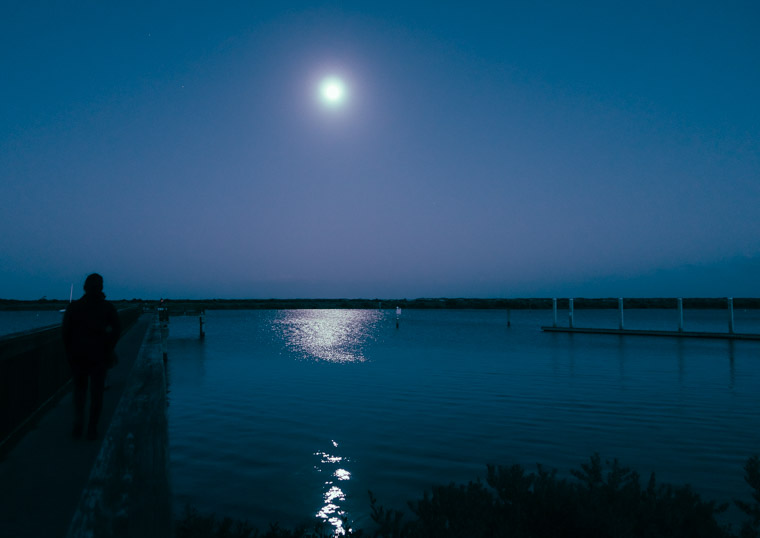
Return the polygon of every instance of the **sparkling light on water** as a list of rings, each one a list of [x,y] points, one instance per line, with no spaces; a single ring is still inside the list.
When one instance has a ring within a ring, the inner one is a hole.
[[[306,359],[314,359],[340,363],[347,362],[362,362],[366,360],[363,353],[364,345],[371,336],[374,327],[380,318],[376,311],[366,310],[291,310],[282,312],[282,317],[276,321],[287,346]]]
[[[344,468],[338,468],[331,474],[331,479],[325,480],[325,491],[323,495],[324,504],[315,516],[326,521],[333,527],[334,536],[340,536],[345,535],[346,531],[343,525],[343,519],[346,515],[346,511],[341,507],[341,503],[345,502],[346,498],[345,492],[333,482],[332,478],[336,478],[339,481],[345,481],[350,480],[351,473]],[[340,463],[349,461],[341,456],[332,455],[325,452],[318,452],[314,454],[320,457],[320,464],[334,465]],[[333,439],[332,444],[336,449],[339,445]],[[323,466],[315,466],[316,470],[321,471]]]
[[[169,346],[171,472],[177,510],[189,502],[201,510],[249,520],[261,529],[274,521],[292,527],[318,518],[336,534],[347,532],[345,521],[362,529],[372,524],[366,493],[370,488],[383,506],[403,509],[434,484],[465,483],[482,475],[486,463],[534,465],[538,461],[565,474],[585,462],[594,451],[620,460],[644,476],[656,471],[658,480],[691,484],[706,497],[721,502],[749,496],[742,472],[743,461],[757,450],[757,387],[760,383],[759,343],[584,335],[558,335],[539,331],[552,322],[552,311],[513,311],[510,328],[504,311],[404,310],[400,329],[396,329],[394,310],[212,311],[207,318],[207,337],[200,342],[195,318],[173,318]],[[675,310],[632,310],[625,315],[629,328],[674,329],[678,322]],[[725,311],[687,311],[685,323],[689,330],[726,331]],[[580,310],[575,318],[579,326],[617,327],[617,312]],[[737,332],[760,332],[760,312],[737,312]]]

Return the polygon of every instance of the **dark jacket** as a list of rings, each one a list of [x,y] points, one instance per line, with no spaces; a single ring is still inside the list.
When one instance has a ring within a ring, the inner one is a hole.
[[[105,300],[105,296],[100,292],[95,293],[87,293],[81,298],[68,306],[64,315],[62,327],[64,345],[68,361],[73,368],[89,370],[105,369],[109,363],[111,355],[120,336],[121,328],[118,314],[113,304]]]

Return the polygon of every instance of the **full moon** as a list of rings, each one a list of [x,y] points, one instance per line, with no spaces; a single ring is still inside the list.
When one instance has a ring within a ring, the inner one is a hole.
[[[320,93],[322,98],[327,104],[336,105],[343,101],[346,93],[344,84],[338,77],[329,77],[324,79],[320,85]]]

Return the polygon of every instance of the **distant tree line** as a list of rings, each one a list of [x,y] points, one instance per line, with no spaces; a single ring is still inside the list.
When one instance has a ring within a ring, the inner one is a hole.
[[[221,309],[394,309],[398,306],[404,309],[512,309],[518,310],[540,309],[551,309],[553,305],[552,298],[503,298],[499,299],[453,298],[383,299],[253,299],[169,300],[165,301],[169,308],[178,310]],[[623,300],[626,309],[657,308],[672,309],[677,307],[677,298],[631,298]],[[574,309],[618,309],[618,298],[574,298]],[[683,298],[684,308],[695,309],[725,309],[727,305],[725,298]],[[734,298],[735,309],[760,308],[760,298]],[[569,302],[568,298],[557,298],[558,308],[567,309]]]
[[[165,300],[164,304],[172,310],[185,311],[239,309],[251,310],[270,309],[394,309],[398,306],[404,309],[500,309],[531,310],[552,309],[552,298],[502,298],[498,299],[454,298],[380,299],[339,299],[215,299],[199,300],[179,299]],[[0,299],[0,310],[48,310],[65,308],[69,301],[42,299],[34,301],[27,301]],[[677,298],[624,298],[625,309],[673,309],[677,307]],[[574,309],[618,309],[618,298],[580,298],[574,298]],[[683,306],[687,309],[727,309],[726,298],[683,298]],[[760,298],[734,298],[734,309],[760,309]],[[113,302],[118,306],[123,307],[140,303],[152,308],[158,306],[159,302],[154,300],[131,299]],[[568,309],[568,298],[557,298],[558,309]]]

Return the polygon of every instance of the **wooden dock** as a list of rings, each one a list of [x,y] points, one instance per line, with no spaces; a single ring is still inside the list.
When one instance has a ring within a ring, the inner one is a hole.
[[[723,339],[734,340],[751,340],[760,341],[760,334],[727,332],[674,331],[658,330],[646,330],[603,328],[562,327],[554,326],[544,326],[540,328],[545,332],[568,333],[601,334],[629,336],[649,336],[668,337],[691,338]]]
[[[163,304],[156,309],[161,327],[165,336],[164,341],[168,333],[169,320],[171,316],[199,316],[199,336],[202,341],[205,337],[205,309],[185,309],[171,308]],[[166,351],[164,351],[164,357],[166,360]]]

